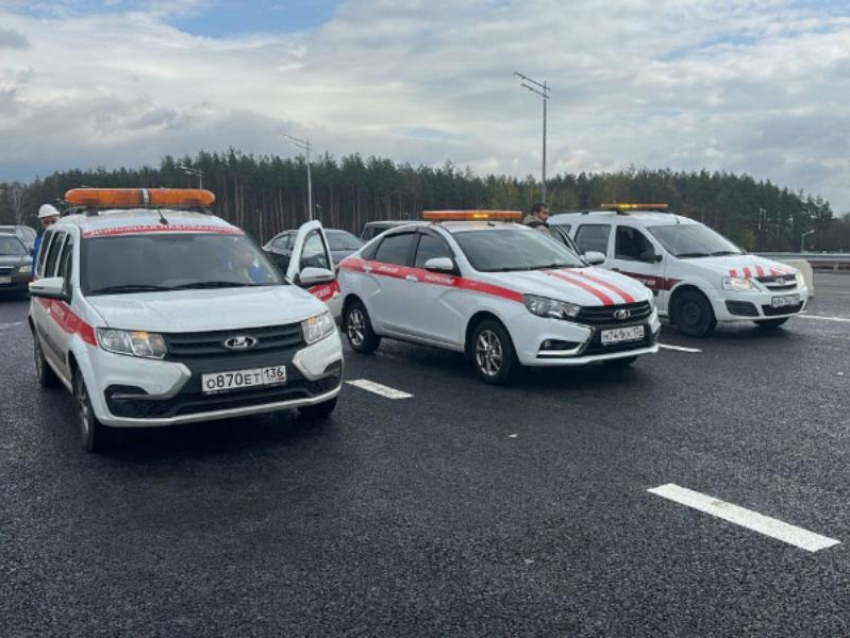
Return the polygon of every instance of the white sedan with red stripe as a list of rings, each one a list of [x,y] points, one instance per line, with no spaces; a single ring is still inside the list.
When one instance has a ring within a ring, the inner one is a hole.
[[[80,205],[45,232],[32,285],[30,318],[37,375],[41,385],[63,384],[73,392],[84,448],[94,450],[103,443],[104,427],[149,427],[221,419],[296,408],[307,418],[325,417],[334,409],[342,381],[343,363],[342,344],[331,312],[316,296],[332,304],[337,294],[326,239],[317,223],[305,225],[300,232],[292,271],[286,279],[241,230],[195,207],[214,198],[208,191],[147,191],[143,189],[78,189],[65,195],[70,204]],[[157,208],[145,207],[156,194]]]
[[[505,382],[517,366],[564,366],[603,362],[615,365],[629,365],[640,355],[656,352],[660,325],[651,293],[645,286],[625,276],[589,266],[571,252],[539,232],[523,226],[489,220],[485,212],[467,216],[479,221],[463,221],[463,212],[451,217],[444,213],[424,216],[447,221],[393,228],[340,263],[339,282],[344,306],[343,322],[350,345],[358,352],[372,352],[387,337],[466,353],[481,379],[493,383]]]
[[[692,219],[668,213],[665,205],[618,204],[587,212],[553,215],[549,220],[553,227],[567,232],[581,251],[600,253],[605,257],[604,266],[640,281],[653,291],[660,315],[669,317],[673,325],[689,336],[703,336],[711,332],[719,322],[753,321],[762,329],[776,329],[790,318],[804,311],[809,300],[809,292],[802,274],[795,268],[748,253],[703,224]]]

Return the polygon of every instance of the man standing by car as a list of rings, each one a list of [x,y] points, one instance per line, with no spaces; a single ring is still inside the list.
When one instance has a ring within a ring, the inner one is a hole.
[[[531,213],[523,220],[523,224],[531,227],[546,234],[550,234],[548,220],[550,212],[548,205],[542,202],[538,202],[533,205],[531,209]]]
[[[44,233],[47,229],[59,219],[60,213],[55,207],[49,204],[41,205],[38,213],[38,217],[42,227],[35,239],[33,251],[33,273],[35,271],[40,247]]]

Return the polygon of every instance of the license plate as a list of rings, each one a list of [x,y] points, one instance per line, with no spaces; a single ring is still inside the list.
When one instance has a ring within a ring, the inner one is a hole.
[[[800,295],[791,295],[789,296],[773,297],[771,301],[772,308],[780,308],[788,306],[797,306],[800,302]]]
[[[605,346],[631,341],[640,340],[645,337],[645,326],[635,326],[605,330],[602,331],[600,336],[602,345]]]
[[[10,284],[12,280],[11,277],[7,276],[0,276],[0,284]]]
[[[203,394],[214,394],[258,386],[282,385],[287,382],[286,366],[272,366],[270,367],[205,374],[201,378]]]

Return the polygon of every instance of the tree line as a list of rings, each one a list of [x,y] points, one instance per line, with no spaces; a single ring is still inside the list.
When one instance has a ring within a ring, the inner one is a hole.
[[[802,233],[816,231],[805,240],[807,250],[850,251],[850,216],[837,218],[826,200],[743,175],[724,172],[655,170],[631,168],[620,172],[561,174],[547,181],[548,203],[553,211],[586,209],[613,202],[667,203],[674,212],[702,221],[750,251],[798,251]],[[197,187],[200,178],[185,172],[183,165],[203,172],[203,185],[217,195],[214,213],[239,226],[263,243],[279,231],[294,228],[308,219],[305,157],[256,156],[232,150],[221,153],[200,153],[195,157],[164,157],[158,167],[60,171],[28,183],[0,183],[0,223],[26,223],[35,226],[37,209],[43,203],[56,203],[68,189],[82,186],[101,187]],[[540,183],[531,177],[521,179],[500,175],[479,176],[448,163],[438,168],[397,163],[385,158],[350,155],[337,159],[327,154],[311,160],[315,216],[327,227],[342,228],[358,234],[367,221],[393,219],[419,219],[422,210],[485,208],[528,210],[540,196]]]

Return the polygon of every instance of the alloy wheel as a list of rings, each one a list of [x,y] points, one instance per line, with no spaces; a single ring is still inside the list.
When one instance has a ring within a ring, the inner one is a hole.
[[[489,377],[494,377],[498,375],[502,367],[503,361],[503,351],[502,344],[498,336],[493,332],[489,330],[484,330],[479,335],[476,344],[476,352],[475,354],[476,364],[481,372]]]
[[[347,334],[349,339],[353,345],[359,347],[365,342],[365,318],[359,308],[354,308],[348,313],[347,330]]]

